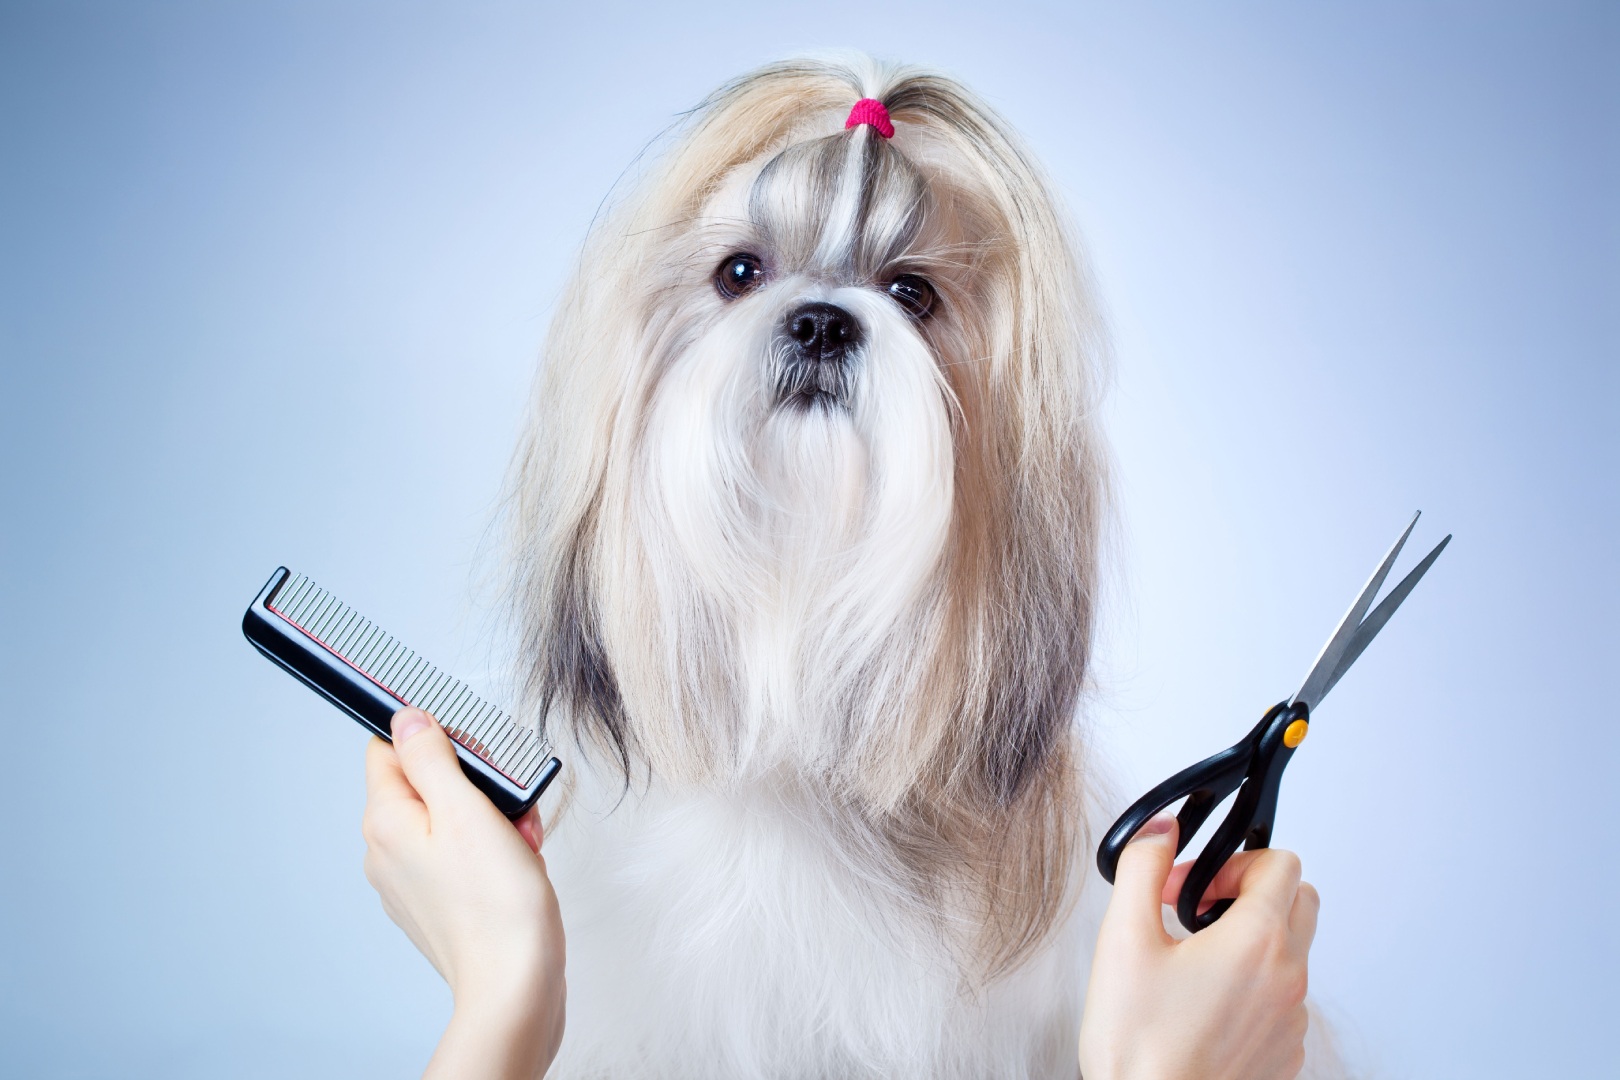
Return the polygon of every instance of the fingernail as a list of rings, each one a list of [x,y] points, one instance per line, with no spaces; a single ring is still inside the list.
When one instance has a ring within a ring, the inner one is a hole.
[[[1131,842],[1158,837],[1169,833],[1175,821],[1174,815],[1164,813],[1154,817],[1144,824],[1132,838]]]
[[[395,714],[392,720],[391,727],[392,738],[395,743],[403,742],[426,728],[431,722],[430,716],[422,710],[414,708],[406,708]]]

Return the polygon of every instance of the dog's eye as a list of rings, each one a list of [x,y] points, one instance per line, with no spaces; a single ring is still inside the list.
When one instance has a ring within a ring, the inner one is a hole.
[[[727,299],[735,299],[759,286],[764,280],[764,267],[759,257],[745,253],[737,253],[727,257],[716,270],[714,280],[717,291]]]
[[[930,282],[920,276],[907,274],[898,276],[889,286],[888,291],[890,296],[911,315],[920,320],[930,316],[936,304],[936,293]]]

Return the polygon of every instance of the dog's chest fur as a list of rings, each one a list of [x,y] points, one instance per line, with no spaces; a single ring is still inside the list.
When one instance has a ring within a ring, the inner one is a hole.
[[[568,1031],[552,1077],[814,1078],[873,1077],[959,1078],[1072,1076],[1077,1022],[1089,950],[1073,916],[1019,970],[981,987],[968,986],[946,940],[950,913],[926,912],[840,847],[817,801],[765,785],[729,794],[629,796],[607,815],[617,796],[591,792],[588,780],[574,809],[546,843],[546,855],[565,915],[568,947]]]

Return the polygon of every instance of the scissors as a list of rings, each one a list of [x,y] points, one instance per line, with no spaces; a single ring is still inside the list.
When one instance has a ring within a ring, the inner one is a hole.
[[[1233,901],[1218,899],[1205,913],[1198,910],[1209,884],[1241,844],[1246,851],[1270,846],[1281,780],[1289,760],[1306,735],[1315,709],[1378,633],[1451,540],[1449,534],[1415,566],[1369,615],[1368,609],[1421,514],[1413,518],[1371,576],[1314,663],[1294,697],[1273,706],[1240,742],[1166,779],[1131,805],[1109,829],[1098,850],[1097,865],[1104,878],[1112,884],[1121,852],[1143,824],[1176,801],[1186,799],[1178,813],[1178,855],[1222,800],[1237,791],[1232,808],[1197,858],[1179,894],[1176,910],[1181,924],[1194,933],[1216,922]]]

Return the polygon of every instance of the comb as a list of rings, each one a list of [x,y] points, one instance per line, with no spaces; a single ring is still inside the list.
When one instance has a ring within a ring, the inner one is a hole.
[[[533,805],[562,767],[545,738],[473,692],[465,683],[444,673],[306,577],[279,566],[247,610],[242,625],[244,634],[263,654],[379,736],[391,741],[391,718],[397,710],[411,705],[432,714],[452,739],[463,771],[507,817],[518,818]]]

